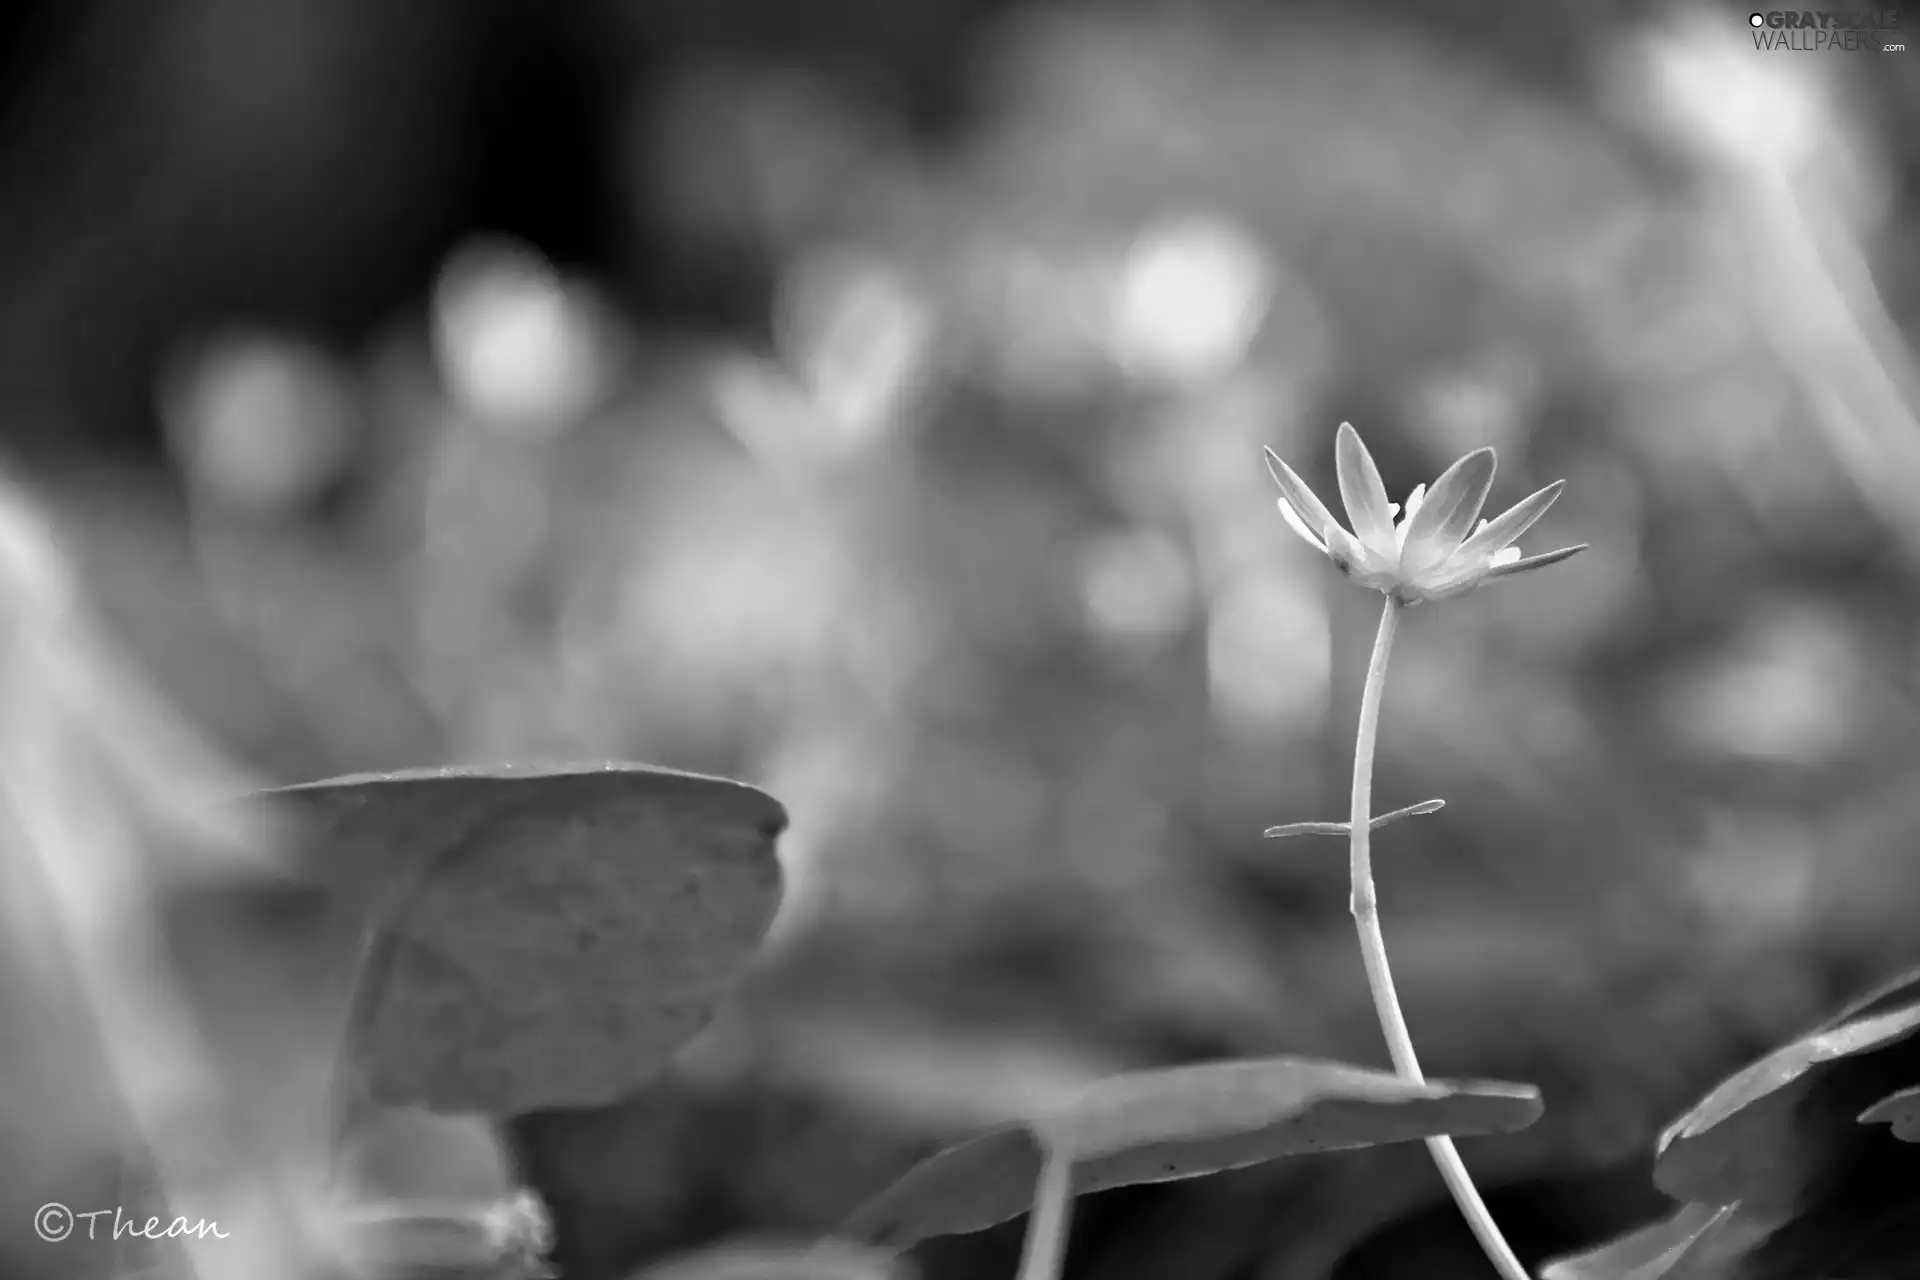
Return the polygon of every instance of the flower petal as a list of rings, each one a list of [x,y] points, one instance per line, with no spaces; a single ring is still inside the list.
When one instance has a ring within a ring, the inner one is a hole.
[[[1434,569],[1455,552],[1479,515],[1496,471],[1494,449],[1481,448],[1457,460],[1437,479],[1410,520],[1401,567],[1410,575]]]
[[[1290,502],[1284,496],[1276,499],[1276,505],[1290,528],[1317,551],[1324,555],[1328,553],[1328,548],[1322,538],[1311,531]]]
[[[1427,600],[1440,600],[1463,594],[1481,583],[1488,574],[1490,563],[1484,558],[1472,561],[1456,556],[1447,561],[1437,569],[1407,583],[1407,593],[1410,597]]]
[[[1336,437],[1336,467],[1340,491],[1354,534],[1371,549],[1383,555],[1390,555],[1396,543],[1390,505],[1384,484],[1376,465],[1357,432],[1350,423],[1342,423]]]
[[[1424,500],[1426,485],[1422,483],[1414,487],[1407,497],[1404,514],[1396,527],[1395,534],[1396,546],[1403,549],[1411,522]]]
[[[1329,527],[1327,540],[1329,557],[1342,572],[1353,581],[1369,589],[1385,592],[1391,590],[1399,580],[1398,568],[1393,560],[1380,555],[1336,523]]]
[[[1500,578],[1541,568],[1563,561],[1588,548],[1590,544],[1578,544],[1546,553],[1492,566],[1484,576],[1488,579]]]
[[[1491,556],[1509,547],[1546,513],[1564,489],[1565,481],[1560,480],[1530,495],[1479,529],[1462,544],[1457,555],[1465,560],[1482,555]]]
[[[1282,493],[1284,500],[1308,530],[1315,533],[1316,539],[1324,541],[1328,527],[1338,527],[1332,514],[1298,475],[1269,447],[1264,450],[1269,471]]]

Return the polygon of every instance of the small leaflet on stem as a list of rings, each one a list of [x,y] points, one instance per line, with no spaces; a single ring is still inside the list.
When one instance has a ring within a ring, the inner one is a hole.
[[[1263,832],[1265,838],[1283,838],[1300,835],[1326,835],[1345,836],[1351,831],[1351,824],[1347,822],[1301,822],[1270,827]],[[1445,806],[1445,800],[1436,798],[1414,804],[1373,818],[1369,824],[1369,830],[1375,830],[1401,819],[1435,813]]]

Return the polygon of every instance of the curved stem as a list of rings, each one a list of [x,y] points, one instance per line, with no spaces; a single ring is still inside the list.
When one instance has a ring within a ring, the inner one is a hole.
[[[1373,999],[1396,1071],[1405,1079],[1424,1081],[1394,986],[1379,919],[1370,858],[1372,772],[1386,671],[1401,606],[1389,595],[1384,606],[1363,689],[1353,769],[1349,834],[1352,890],[1351,906]],[[1449,1137],[1428,1138],[1427,1146],[1446,1185],[1495,1269],[1507,1280],[1532,1280],[1497,1228]]]
[[[1030,1218],[1018,1280],[1057,1280],[1064,1260],[1072,1203],[1071,1180],[1073,1157],[1066,1144],[1046,1135],[1041,1136],[1043,1162],[1035,1193],[1035,1206]]]

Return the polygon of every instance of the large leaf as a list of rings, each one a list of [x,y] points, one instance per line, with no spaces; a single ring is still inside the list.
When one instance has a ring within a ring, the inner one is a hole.
[[[1116,1076],[1094,1085],[1076,1102],[1029,1125],[1000,1128],[931,1156],[858,1211],[847,1223],[846,1234],[903,1248],[928,1237],[979,1231],[1027,1212],[1042,1160],[1037,1130],[1076,1151],[1073,1191],[1082,1194],[1128,1185],[1195,1177],[1291,1155],[1454,1134],[1510,1132],[1530,1125],[1542,1112],[1540,1096],[1532,1086],[1494,1082],[1409,1082],[1388,1074],[1325,1061],[1276,1058],[1214,1063]]]
[[[725,1244],[642,1270],[631,1280],[904,1280],[908,1273],[892,1253],[849,1241],[829,1240],[810,1243],[744,1242]]]
[[[1653,1179],[1662,1190],[1680,1200],[1720,1204],[1745,1200],[1750,1208],[1772,1210],[1789,1207],[1831,1162],[1857,1159],[1861,1142],[1889,1141],[1884,1133],[1862,1140],[1851,1122],[1889,1087],[1881,1079],[1895,1064],[1888,1055],[1920,1031],[1920,987],[1907,978],[1853,1006],[1846,1014],[1733,1075],[1665,1131],[1660,1141]]]
[[[787,818],[775,800],[745,784],[631,765],[576,768],[439,769],[340,778],[262,793],[307,818],[311,868],[358,919],[372,922],[349,1050],[371,1102],[508,1116],[543,1107],[597,1105],[631,1092],[707,1022],[731,979],[762,941],[780,899],[780,873],[772,847]]]

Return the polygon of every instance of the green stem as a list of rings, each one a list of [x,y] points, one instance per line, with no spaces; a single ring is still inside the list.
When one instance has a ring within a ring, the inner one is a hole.
[[[1351,815],[1348,828],[1351,856],[1351,906],[1373,998],[1395,1068],[1402,1077],[1419,1083],[1424,1080],[1395,990],[1380,924],[1370,858],[1372,774],[1385,675],[1401,606],[1390,595],[1384,606],[1363,689],[1352,778]],[[1427,1145],[1446,1185],[1495,1269],[1507,1280],[1532,1280],[1500,1233],[1449,1137],[1428,1138]]]
[[[1035,1193],[1035,1207],[1030,1218],[1018,1280],[1057,1280],[1064,1260],[1071,1210],[1072,1153],[1064,1143],[1039,1133],[1044,1158]]]

